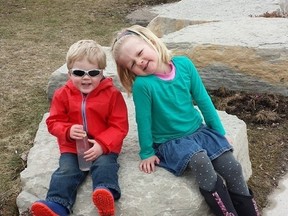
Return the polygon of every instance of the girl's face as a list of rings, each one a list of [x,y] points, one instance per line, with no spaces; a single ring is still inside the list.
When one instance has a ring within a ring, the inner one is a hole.
[[[135,75],[144,76],[152,74],[157,73],[159,69],[158,55],[156,51],[145,41],[139,37],[137,36],[130,36],[125,39],[124,39],[123,43],[120,48],[121,55],[119,55],[117,62],[123,67],[134,73]]]
[[[82,93],[87,94],[93,91],[99,84],[103,76],[103,71],[101,70],[99,74],[95,76],[91,76],[86,73],[83,76],[78,76],[81,75],[81,72],[79,72],[79,70],[81,71],[87,71],[85,72],[91,71],[90,74],[93,75],[97,74],[96,70],[100,71],[98,70],[98,64],[92,64],[86,59],[88,58],[84,58],[82,59],[74,62],[72,69],[69,73],[69,76],[72,82],[75,86],[75,87],[79,89]],[[73,70],[75,71],[76,68],[78,71],[76,71],[73,75]],[[78,73],[78,75],[74,75]]]

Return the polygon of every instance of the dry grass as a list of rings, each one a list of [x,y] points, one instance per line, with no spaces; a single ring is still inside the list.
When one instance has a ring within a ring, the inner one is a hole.
[[[48,104],[46,91],[49,75],[64,63],[66,53],[70,45],[80,39],[95,39],[104,46],[109,46],[112,38],[113,32],[129,25],[124,18],[129,12],[145,3],[148,4],[173,2],[173,0],[152,0],[148,1],[140,0],[85,0],[81,1],[73,0],[68,1],[62,0],[0,0],[0,45],[1,49],[0,62],[0,72],[1,76],[0,83],[0,111],[1,115],[0,128],[0,143],[1,149],[0,156],[1,160],[0,167],[0,215],[10,216],[19,214],[14,200],[20,191],[19,173],[26,167],[25,156],[33,144],[34,137],[43,114],[48,111]],[[259,126],[248,122],[248,132],[253,170],[253,175],[249,182],[255,193],[258,202],[261,208],[267,204],[267,195],[277,184],[278,180],[286,171],[284,167],[287,161],[287,156],[283,153],[287,152],[287,139],[284,135],[287,131],[287,119],[275,126],[268,124]],[[266,113],[259,113],[259,118],[262,122],[267,115],[274,119],[274,116]],[[226,109],[230,101],[226,100],[227,104],[221,108]]]

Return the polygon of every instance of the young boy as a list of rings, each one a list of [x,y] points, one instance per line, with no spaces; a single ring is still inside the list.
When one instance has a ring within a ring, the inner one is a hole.
[[[34,216],[54,216],[58,215],[63,216],[69,215],[75,202],[78,187],[83,181],[90,171],[80,171],[78,164],[76,145],[76,140],[81,139],[87,134],[91,148],[85,152],[85,159],[92,162],[90,169],[93,185],[93,190],[92,199],[97,209],[100,216],[111,216],[115,214],[114,200],[120,199],[121,193],[118,182],[118,172],[119,166],[117,159],[122,147],[123,140],[128,132],[128,123],[127,108],[121,92],[114,86],[111,78],[105,78],[103,75],[103,70],[106,66],[106,56],[101,46],[92,40],[80,40],[72,45],[68,51],[66,58],[69,79],[64,86],[55,91],[51,104],[50,110],[50,114],[46,121],[49,132],[57,138],[61,155],[59,161],[59,167],[52,175],[46,199],[34,202],[31,207],[31,211]]]

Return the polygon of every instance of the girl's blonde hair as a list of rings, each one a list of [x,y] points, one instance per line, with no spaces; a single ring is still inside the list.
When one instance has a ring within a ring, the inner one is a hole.
[[[106,67],[106,55],[103,49],[96,41],[92,40],[80,40],[75,43],[71,45],[67,53],[66,58],[66,62],[68,70],[71,70],[75,61],[82,60],[85,56],[90,63],[94,64],[98,64],[98,69],[105,69]]]
[[[159,61],[163,62],[164,63],[169,63],[171,60],[171,53],[163,42],[150,30],[148,28],[137,25],[134,25],[130,27],[125,29],[124,29],[118,33],[113,42],[112,46],[112,54],[114,59],[115,59],[117,66],[117,72],[121,83],[129,95],[132,91],[132,86],[136,76],[135,74],[122,66],[117,62],[121,53],[121,48],[126,39],[133,36],[134,37],[139,37],[143,39],[145,41],[157,52],[159,57]]]

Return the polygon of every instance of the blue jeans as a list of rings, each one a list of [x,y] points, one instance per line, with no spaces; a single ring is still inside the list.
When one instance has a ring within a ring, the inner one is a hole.
[[[49,189],[47,193],[46,200],[55,202],[60,204],[66,207],[70,212],[75,202],[78,188],[83,182],[89,173],[88,171],[82,171],[79,169],[77,155],[70,153],[64,153],[60,155],[59,164],[59,168],[52,174]],[[120,188],[118,182],[118,175],[119,165],[117,162],[118,155],[113,153],[106,155],[102,155],[93,162],[90,171],[92,179],[93,185],[93,192],[96,187],[100,187],[103,186],[107,188],[111,191],[113,195],[115,200],[119,199],[121,195]]]

